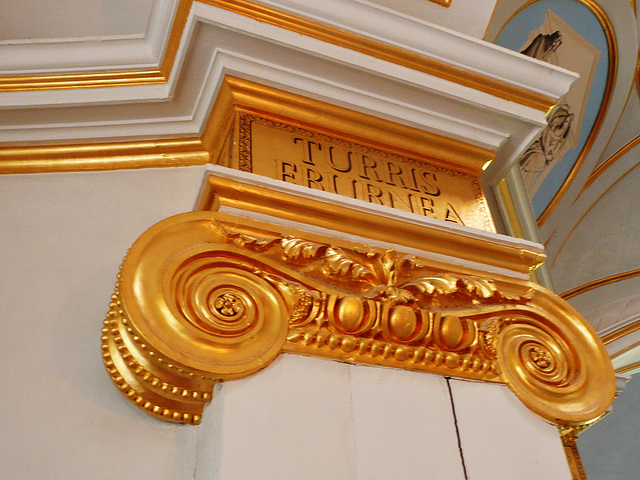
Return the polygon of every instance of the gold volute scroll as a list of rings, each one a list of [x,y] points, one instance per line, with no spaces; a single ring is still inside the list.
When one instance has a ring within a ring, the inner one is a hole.
[[[325,357],[352,363],[386,366],[507,384],[527,407],[549,421],[566,424],[584,422],[600,415],[614,399],[614,373],[603,346],[586,322],[562,299],[530,282],[430,258],[426,251],[424,257],[273,225],[225,213],[202,211],[173,216],[148,229],[133,245],[123,263],[102,336],[104,362],[114,382],[132,402],[157,417],[177,422],[198,423],[204,404],[210,400],[215,382],[241,378],[265,368],[282,352]]]

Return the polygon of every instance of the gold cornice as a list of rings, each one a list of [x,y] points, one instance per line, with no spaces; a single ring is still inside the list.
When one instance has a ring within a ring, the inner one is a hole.
[[[604,412],[616,394],[613,371],[604,347],[588,324],[557,296],[532,283],[398,252],[272,225],[226,214],[202,211],[176,215],[153,226],[138,239],[125,258],[102,333],[104,362],[114,382],[132,402],[156,417],[184,423],[198,423],[204,404],[210,399],[214,382],[241,378],[266,367],[281,351],[325,357],[347,362],[394,367],[506,384],[527,407],[550,422],[568,424],[587,422]]]
[[[606,285],[633,278],[640,275],[640,269],[636,269],[630,271],[617,274],[602,278],[577,287],[560,294],[561,297],[566,300],[582,294],[586,292]]]
[[[217,163],[228,132],[238,108],[285,120],[290,123],[318,130],[366,145],[382,148],[387,151],[428,161],[432,164],[479,176],[483,166],[494,158],[496,152],[457,140],[379,118],[232,76],[226,76],[200,138],[192,138],[169,140],[50,145],[20,145],[0,147],[0,174],[152,167],[198,165],[210,162]]]
[[[232,76],[226,76],[200,138],[192,138],[169,140],[50,145],[20,145],[0,147],[0,174],[49,172],[194,165],[218,162],[219,154],[238,108],[285,120],[289,123],[307,127],[388,151],[421,159],[433,164],[479,176],[483,166],[494,158],[496,152],[457,140],[379,118]]]
[[[203,134],[203,143],[208,146],[214,158],[224,139],[219,134],[230,123],[234,107],[240,107],[244,110],[283,120],[289,123],[323,132],[349,140],[402,155],[407,155],[426,160],[430,163],[477,176],[481,175],[483,167],[495,157],[496,152],[455,139],[432,133],[381,118],[233,76],[226,75]]]
[[[22,146],[0,147],[0,174],[15,174],[49,172],[106,170],[139,168],[202,165],[209,162],[209,154],[204,148],[200,139],[194,138],[181,139],[129,142],[86,144],[56,145],[36,146],[26,145]]]
[[[456,234],[436,226],[417,224],[410,221],[373,214],[366,214],[343,205],[303,197],[263,186],[251,184],[210,174],[202,191],[196,210],[217,210],[221,207],[229,207],[261,214],[276,216],[286,220],[308,224],[329,229],[338,229],[346,233],[389,243],[398,244],[409,248],[424,249],[427,244],[431,252],[499,268],[527,274],[542,263],[546,258],[543,253],[536,251]],[[268,203],[263,200],[269,198]]]

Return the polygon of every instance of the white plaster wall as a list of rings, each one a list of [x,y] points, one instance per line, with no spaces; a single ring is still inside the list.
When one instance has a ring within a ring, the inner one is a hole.
[[[508,479],[527,480],[551,479],[556,480],[568,480],[572,478],[556,426],[546,423],[525,407],[505,385],[475,382],[450,379],[450,384],[459,432],[461,449],[463,453],[468,480]]]
[[[187,479],[193,475],[196,429],[157,421],[128,402],[112,384],[103,366],[100,348],[100,331],[121,259],[132,242],[152,224],[172,214],[191,210],[202,178],[202,167],[90,173],[0,176],[0,356],[2,387],[0,398],[0,479]]]
[[[432,480],[538,479],[570,480],[571,476],[556,427],[545,422],[523,406],[504,385],[454,380],[428,374],[376,367],[353,366],[321,359],[282,354],[272,365],[256,375],[220,386],[199,430],[197,480],[255,480],[269,478],[284,480],[324,480],[328,478],[350,480],[386,480],[396,478],[422,478]]]
[[[396,478],[427,478],[431,480],[465,480],[446,379],[439,376],[377,367],[355,366],[323,359],[283,354],[262,372],[244,379],[225,383],[217,392],[213,403],[205,412],[205,420],[199,431],[199,460],[197,480],[261,480],[265,478],[283,480],[386,480]]]

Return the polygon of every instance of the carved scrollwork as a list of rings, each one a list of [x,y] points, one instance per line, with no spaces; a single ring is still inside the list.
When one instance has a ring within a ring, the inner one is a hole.
[[[541,416],[557,423],[582,422],[600,414],[607,402],[609,382],[605,351],[582,321],[562,301],[535,286],[461,272],[404,253],[341,242],[335,243],[270,232],[268,226],[228,215],[200,212],[172,217],[147,230],[134,245],[125,260],[103,333],[104,361],[113,380],[134,403],[158,417],[181,422],[196,423],[216,381],[245,377],[265,367],[282,351],[329,357],[342,361],[402,368],[507,384],[526,405]]]
[[[576,323],[554,322],[552,318],[541,316],[539,312],[523,310],[503,312],[501,316],[489,320],[483,340],[485,351],[498,360],[506,382],[528,407],[543,417],[556,423],[576,423],[591,420],[597,415],[602,397],[610,395],[608,371],[595,363],[603,359],[594,357],[595,350],[594,340],[584,334]],[[598,390],[604,387],[605,393]]]

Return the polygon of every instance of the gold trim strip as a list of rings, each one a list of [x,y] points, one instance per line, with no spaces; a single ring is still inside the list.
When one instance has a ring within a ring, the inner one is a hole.
[[[616,370],[615,369],[615,373],[619,374],[623,374],[640,367],[640,362],[636,362],[638,363],[631,364]]]
[[[602,337],[602,340],[605,345],[613,342],[635,331],[640,330],[640,320],[632,323],[624,326],[615,331],[608,334]]]
[[[582,189],[581,193],[585,190],[606,170],[627,153],[634,148],[640,143],[640,136],[637,136],[619,149],[613,154],[604,162],[599,166],[591,173]]]
[[[193,2],[193,0],[180,0],[173,23],[171,31],[165,49],[163,60],[160,66],[160,72],[166,82],[170,76],[177,54],[184,29],[190,13]]]
[[[520,221],[515,208],[509,187],[507,183],[506,179],[502,179],[497,185],[497,189],[500,201],[503,208],[509,230],[511,235],[518,238],[525,238]]]
[[[596,280],[580,286],[576,287],[559,295],[564,299],[567,300],[574,297],[591,290],[610,284],[635,277],[640,275],[640,268],[626,272],[617,274]]]
[[[147,71],[112,72],[92,73],[57,74],[47,75],[24,75],[0,77],[0,92],[63,89],[107,87],[156,84],[165,83],[166,79],[159,70],[151,70]]]
[[[637,163],[630,168],[622,175],[618,178],[601,194],[593,202],[580,217],[573,227],[571,229],[562,242],[554,257],[550,262],[550,265],[553,266],[557,260],[560,255],[560,253],[563,249],[569,238],[575,230],[595,205],[619,182],[622,180],[640,164],[640,163]]]
[[[546,112],[556,103],[552,98],[525,90],[491,78],[449,65],[397,47],[390,46],[357,34],[298,17],[244,0],[203,0],[204,3],[313,38],[434,76],[507,100]]]
[[[640,345],[640,342],[636,342],[632,344],[615,353],[609,356],[613,359],[631,350],[632,350]]]
[[[572,477],[572,480],[588,480],[575,440],[569,441],[563,441],[563,446],[564,450]]]
[[[292,221],[306,223],[333,230],[339,225],[342,232],[422,250],[427,244],[432,252],[483,264],[490,264],[497,267],[528,274],[530,269],[544,262],[545,255],[535,251],[457,236],[437,228],[415,224],[401,220],[371,214],[365,216],[360,212],[344,206],[316,201],[259,186],[211,175],[205,184],[196,210],[217,210],[221,205],[272,216]],[[265,202],[263,198],[269,198],[269,202]],[[403,232],[400,237],[397,232]]]
[[[80,144],[53,146],[16,146],[0,148],[0,174],[17,174],[51,172],[95,170],[133,169],[140,168],[202,165],[209,162],[209,155],[198,138],[186,139],[92,144]]]
[[[159,84],[166,83],[174,64],[180,41],[190,10],[193,0],[180,0],[160,67],[156,69],[109,72],[92,72],[40,75],[24,75],[0,76],[0,92],[86,88],[112,87],[125,86]]]
[[[503,210],[503,213],[506,218],[507,227],[510,231],[510,235],[519,238],[526,238],[523,231],[521,223],[516,211],[511,193],[506,178],[503,178],[498,184],[496,188],[498,196],[498,200]],[[541,265],[536,266],[531,268],[529,274],[532,281],[541,284],[535,269]]]

